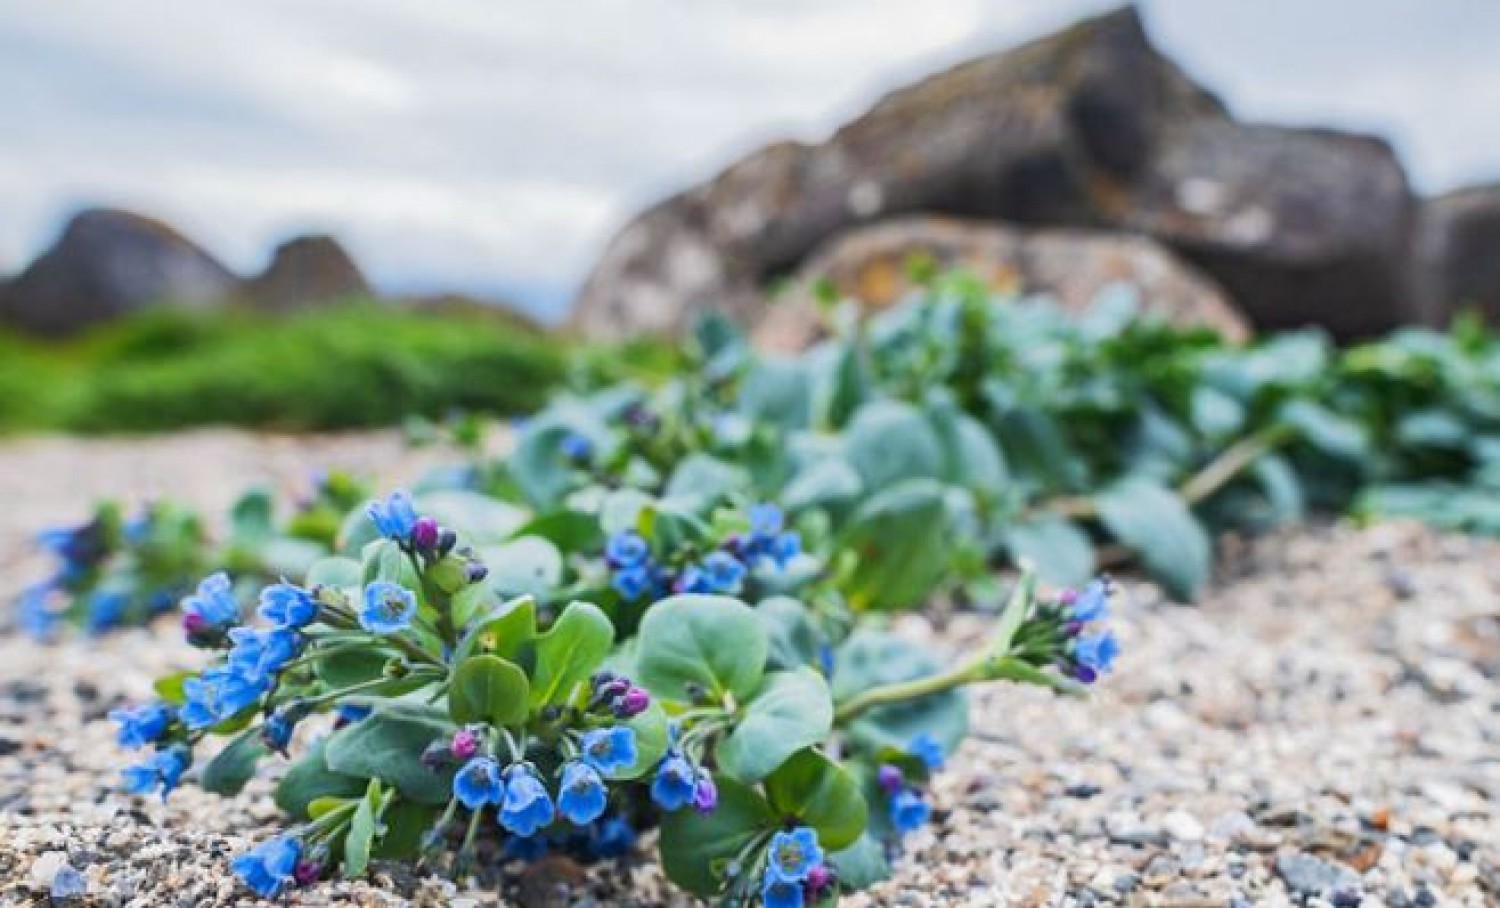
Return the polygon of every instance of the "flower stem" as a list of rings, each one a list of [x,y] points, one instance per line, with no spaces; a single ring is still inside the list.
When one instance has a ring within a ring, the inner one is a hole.
[[[886,705],[912,700],[960,687],[981,679],[986,660],[982,657],[973,660],[951,671],[907,681],[875,687],[864,691],[837,707],[834,720],[836,725],[844,725],[871,709]]]

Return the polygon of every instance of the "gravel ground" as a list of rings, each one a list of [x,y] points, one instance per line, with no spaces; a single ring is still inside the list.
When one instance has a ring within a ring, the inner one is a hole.
[[[1034,689],[989,688],[974,698],[973,734],[935,786],[935,823],[913,837],[892,881],[848,901],[854,905],[1419,906],[1500,905],[1500,545],[1391,524],[1362,529],[1329,525],[1242,543],[1228,542],[1216,590],[1196,609],[1171,605],[1150,585],[1131,578],[1119,630],[1127,650],[1117,672],[1090,702],[1062,701]],[[196,663],[169,623],[96,641],[42,647],[0,635],[0,905],[47,904],[48,885],[64,861],[84,874],[91,904],[200,906],[249,903],[227,870],[227,858],[274,828],[269,778],[227,801],[185,787],[164,804],[110,793],[120,754],[103,713],[118,703],[148,696],[152,676]],[[438,453],[405,454],[393,435],[291,440],[212,431],[142,442],[31,441],[0,447],[0,593],[8,597],[37,567],[23,549],[26,534],[44,524],[82,515],[95,494],[170,494],[219,508],[251,477],[295,492],[311,466],[351,466],[399,483]],[[623,864],[586,869],[555,860],[460,886],[381,866],[370,881],[324,883],[289,900],[306,905],[666,905],[682,903],[644,855]],[[902,618],[903,630],[953,649],[985,632],[980,618],[958,615],[946,619]]]

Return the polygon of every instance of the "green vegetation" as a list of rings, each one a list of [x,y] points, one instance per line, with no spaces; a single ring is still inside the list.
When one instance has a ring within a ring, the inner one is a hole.
[[[659,344],[636,344],[610,351],[579,348],[499,312],[445,311],[439,314],[366,302],[283,317],[223,311],[209,313],[164,309],[146,312],[71,342],[45,343],[12,335],[0,335],[0,431],[57,430],[84,432],[161,431],[202,424],[228,424],[308,430],[395,424],[411,415],[439,416],[457,410],[509,415],[535,410],[572,370],[588,384],[672,368],[675,356]]]

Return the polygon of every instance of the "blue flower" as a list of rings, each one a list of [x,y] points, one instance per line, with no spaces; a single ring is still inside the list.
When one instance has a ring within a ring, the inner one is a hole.
[[[64,864],[58,870],[53,879],[49,892],[51,899],[55,902],[66,902],[72,899],[79,899],[86,895],[88,890],[88,881],[79,871],[68,864]]]
[[[636,735],[633,729],[625,725],[615,725],[610,727],[590,730],[584,734],[581,743],[582,759],[601,773],[608,774],[624,771],[634,765],[637,759]]]
[[[243,678],[252,682],[268,681],[283,668],[286,663],[296,655],[302,644],[302,638],[296,631],[284,628],[263,629],[259,630],[241,627],[233,629],[228,633],[234,645],[227,657],[228,666]]]
[[[1120,646],[1112,631],[1106,631],[1101,633],[1078,636],[1074,642],[1072,655],[1077,664],[1095,675],[1109,672],[1120,651]]]
[[[715,591],[713,581],[704,569],[696,565],[689,565],[680,574],[674,585],[674,590],[679,593],[707,594]]]
[[[800,883],[780,879],[769,873],[765,876],[761,895],[764,908],[804,908],[804,886]]]
[[[625,601],[635,601],[641,598],[654,586],[652,573],[648,566],[640,565],[619,570],[615,572],[611,580],[611,585]]]
[[[238,623],[240,616],[240,607],[233,594],[230,580],[224,572],[218,572],[206,578],[198,585],[196,593],[185,598],[182,603],[186,626],[191,627],[195,624],[205,628],[225,628]]]
[[[372,712],[372,707],[350,704],[340,704],[335,711],[335,726],[340,727],[360,721],[368,717]]]
[[[505,792],[500,814],[500,823],[505,829],[519,836],[530,836],[551,823],[554,817],[554,806],[542,782],[530,767],[524,764],[513,764],[505,772]]]
[[[597,823],[593,829],[587,843],[588,850],[597,858],[615,858],[623,855],[633,848],[638,834],[625,820],[617,816],[612,816]]]
[[[504,861],[517,860],[530,863],[539,860],[547,854],[549,845],[545,837],[537,836],[526,837],[516,836],[510,836],[505,839],[502,848],[502,854]]]
[[[778,566],[783,568],[801,553],[801,535],[794,531],[787,531],[776,536],[769,545],[767,554]]]
[[[1101,580],[1095,580],[1089,584],[1071,605],[1070,616],[1072,620],[1083,622],[1105,621],[1109,616],[1110,592],[1108,582]]]
[[[931,809],[918,793],[911,789],[904,789],[893,796],[889,803],[889,817],[899,834],[905,834],[914,831],[927,822],[930,817]]]
[[[611,536],[606,545],[605,555],[610,564],[618,568],[626,568],[639,566],[645,563],[650,555],[650,547],[646,540],[638,533],[631,531],[620,531]]]
[[[557,805],[558,811],[573,824],[582,826],[592,822],[603,814],[607,803],[607,793],[602,779],[595,768],[585,762],[575,761],[564,764]]]
[[[163,801],[178,784],[190,761],[187,751],[179,747],[172,747],[155,753],[142,763],[127,767],[121,772],[124,791],[128,793],[141,795],[148,794],[159,788]]]
[[[670,749],[659,765],[651,787],[651,798],[663,809],[671,813],[693,802],[697,788],[697,772],[694,766],[680,751]]]
[[[383,634],[396,633],[409,627],[417,611],[417,603],[414,594],[400,585],[386,581],[376,581],[369,584],[364,590],[364,606],[359,615],[359,621],[362,627],[373,633]]]
[[[91,633],[98,634],[108,630],[120,623],[130,603],[129,595],[117,590],[96,590],[88,598],[87,630]]]
[[[130,749],[138,749],[160,739],[167,729],[172,719],[173,709],[168,704],[158,701],[135,707],[118,708],[110,711],[107,716],[120,726],[117,732],[117,741],[120,746]]]
[[[814,830],[809,827],[802,826],[789,831],[779,831],[773,837],[768,850],[767,876],[791,883],[801,883],[815,867],[823,866],[823,853]]]
[[[277,752],[285,755],[293,733],[300,717],[297,712],[287,709],[278,709],[269,716],[265,721],[262,728],[262,738],[268,747]]]
[[[318,615],[319,607],[309,591],[289,583],[283,582],[266,587],[260,594],[258,612],[261,617],[279,627],[288,628],[300,628],[312,622]]]
[[[187,678],[183,683],[184,701],[178,716],[187,728],[194,730],[206,728],[233,717],[247,708],[257,703],[270,686],[269,678],[250,679],[225,665],[205,670],[200,676]]]
[[[417,516],[410,496],[404,491],[396,491],[383,501],[374,501],[367,506],[366,513],[382,537],[402,543],[407,542],[415,526]]]
[[[506,795],[498,763],[491,757],[474,757],[453,777],[453,796],[468,809],[477,810],[488,804],[499,805]]]
[[[570,432],[559,442],[559,448],[567,460],[579,463],[586,462],[592,458],[594,450],[593,442],[588,438],[576,432]]]
[[[40,640],[50,639],[54,634],[58,623],[57,613],[52,609],[51,600],[56,587],[49,582],[32,585],[24,589],[20,595],[18,620],[21,627],[32,638]]]
[[[784,526],[784,515],[781,509],[773,503],[762,503],[749,508],[748,514],[751,536],[759,538],[768,538],[779,534]]]
[[[289,836],[270,840],[231,861],[233,870],[249,888],[262,898],[271,899],[277,897],[288,883],[292,883],[302,850],[301,841]]]
[[[746,570],[744,565],[732,555],[723,551],[717,551],[707,555],[702,564],[702,569],[707,577],[707,581],[714,592],[733,595],[739,592]]]
[[[940,742],[933,735],[924,732],[913,738],[908,745],[908,753],[921,761],[930,772],[943,769],[945,755],[944,750]]]

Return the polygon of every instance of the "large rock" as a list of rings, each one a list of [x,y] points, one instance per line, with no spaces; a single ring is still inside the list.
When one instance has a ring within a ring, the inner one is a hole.
[[[1436,327],[1446,326],[1453,316],[1466,309],[1478,309],[1491,323],[1500,324],[1500,183],[1458,190],[1428,201],[1423,205],[1418,256],[1419,278],[1418,289],[1422,305],[1423,321]]]
[[[236,278],[216,260],[166,223],[116,209],[89,209],[72,218],[53,247],[43,254],[11,282],[0,299],[0,319],[32,333],[66,335],[148,305],[166,302],[188,305],[214,305],[232,293]]]
[[[580,293],[573,322],[590,336],[680,328],[696,310],[712,304],[748,320],[765,304],[760,288],[795,269],[816,247],[852,226],[907,213],[932,213],[1033,225],[1124,227],[1149,232],[1191,258],[1218,279],[1257,324],[1272,327],[1321,322],[1342,335],[1365,333],[1395,323],[1405,316],[1402,271],[1408,248],[1412,203],[1401,169],[1384,142],[1335,132],[1239,126],[1219,102],[1152,47],[1134,10],[1124,8],[1007,52],[975,60],[893,93],[820,145],[780,143],[751,155],[712,180],[658,204],[627,225],[608,247]]]
[[[920,256],[944,267],[960,267],[986,281],[997,292],[1031,291],[1052,296],[1066,311],[1083,312],[1109,287],[1124,283],[1137,289],[1145,310],[1180,325],[1210,327],[1239,342],[1250,336],[1249,328],[1213,281],[1149,238],[1084,229],[1028,229],[936,218],[903,218],[847,232],[819,249],[800,267],[785,296],[769,307],[756,330],[757,341],[766,348],[786,350],[805,347],[819,336],[820,325],[813,296],[817,286],[824,283],[876,310],[891,306],[915,287],[908,277],[908,262]]]
[[[289,311],[371,295],[371,288],[353,259],[333,237],[325,235],[308,235],[294,238],[279,245],[274,252],[271,262],[262,274],[246,281],[239,295],[255,308],[273,311]]]

